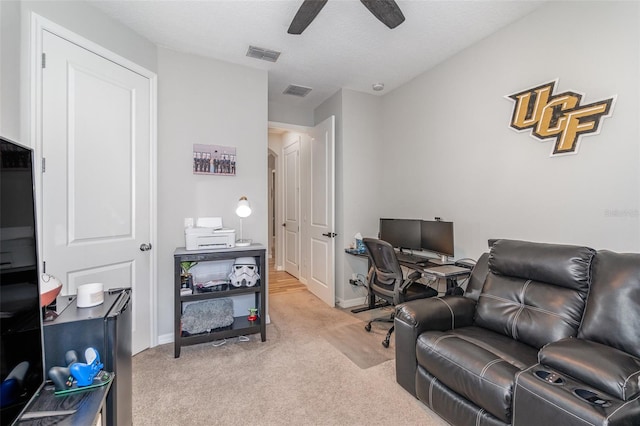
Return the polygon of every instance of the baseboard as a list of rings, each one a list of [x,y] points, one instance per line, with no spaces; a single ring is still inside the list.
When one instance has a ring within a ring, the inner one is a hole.
[[[345,309],[363,305],[367,303],[366,296],[363,299],[363,297],[345,300],[341,299],[337,299],[336,303],[340,308],[344,308]]]
[[[169,343],[173,343],[174,341],[174,333],[166,333],[168,334],[160,335],[159,334],[157,341],[159,346],[160,345]]]

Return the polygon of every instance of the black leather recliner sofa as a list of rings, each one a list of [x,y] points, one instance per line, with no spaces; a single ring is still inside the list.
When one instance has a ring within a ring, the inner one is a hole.
[[[396,377],[399,384],[451,424],[456,425],[513,425],[517,426],[564,425],[640,425],[640,254],[623,254],[575,246],[507,240],[496,240],[488,253],[481,256],[471,275],[465,296],[447,296],[408,302],[397,306],[395,318],[396,342]]]

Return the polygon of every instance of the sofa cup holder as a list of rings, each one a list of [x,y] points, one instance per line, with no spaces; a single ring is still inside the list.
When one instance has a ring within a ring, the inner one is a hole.
[[[556,373],[549,371],[540,369],[535,371],[534,374],[536,377],[546,383],[554,385],[562,385],[566,382],[561,376]]]
[[[572,392],[579,398],[593,405],[601,407],[609,407],[612,403],[609,401],[604,399],[597,394],[591,391],[584,389],[578,388]]]

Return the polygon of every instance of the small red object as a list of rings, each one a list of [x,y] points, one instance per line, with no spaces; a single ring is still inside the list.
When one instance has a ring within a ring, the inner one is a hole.
[[[257,311],[259,311],[255,308],[251,308],[249,309],[250,315],[248,316],[248,320],[252,322],[252,321],[256,321],[258,318]]]

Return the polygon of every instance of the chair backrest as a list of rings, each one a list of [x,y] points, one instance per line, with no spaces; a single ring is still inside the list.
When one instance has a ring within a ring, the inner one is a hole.
[[[640,358],[640,253],[616,253],[605,249],[597,252],[593,262],[593,278],[586,305],[583,321],[577,337],[613,347]]]
[[[550,342],[577,335],[585,305],[588,290],[591,283],[591,263],[596,251],[587,247],[555,244],[548,244],[501,239],[496,241],[491,248],[488,261],[489,270],[478,300],[475,322],[480,326],[503,334],[534,347],[539,348]]]
[[[403,273],[394,249],[392,245],[385,241],[379,239],[365,238],[363,240],[371,266],[368,278],[369,284],[371,291],[391,303],[394,303],[394,297],[403,281]]]

